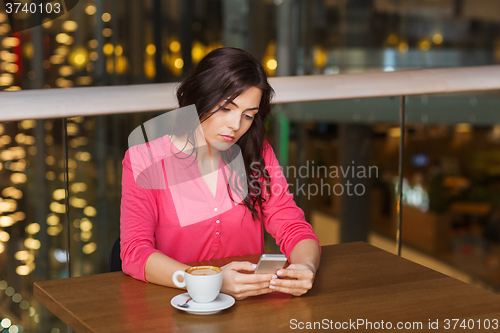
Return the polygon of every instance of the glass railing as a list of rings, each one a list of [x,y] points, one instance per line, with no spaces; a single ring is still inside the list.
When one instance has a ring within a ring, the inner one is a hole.
[[[474,87],[475,77],[467,81],[460,69],[448,73],[450,80],[462,80],[460,88],[472,90],[466,93],[431,94],[434,88],[436,92],[453,91],[446,78],[433,87],[421,83],[429,71],[413,71],[406,76],[401,73],[380,73],[382,82],[368,74],[321,77],[298,77],[274,79],[271,83],[278,92],[272,118],[267,125],[269,139],[288,179],[290,190],[318,234],[323,245],[356,240],[363,240],[396,253],[400,144],[400,93],[406,90],[405,114],[405,132],[402,214],[402,255],[461,279],[495,291],[499,291],[500,255],[500,205],[498,179],[500,161],[497,153],[500,142],[498,107],[500,103],[500,82],[493,66],[483,77],[486,83]],[[67,327],[37,302],[31,291],[34,281],[109,272],[109,256],[112,243],[119,235],[122,160],[128,147],[127,136],[141,124],[169,110],[172,106],[160,110],[158,106],[164,96],[150,92],[161,87],[172,89],[173,85],[153,85],[134,97],[149,101],[140,112],[120,108],[120,87],[112,87],[117,94],[99,94],[92,102],[78,108],[82,114],[75,114],[68,96],[77,96],[85,102],[87,89],[50,90],[51,98],[39,102],[33,97],[44,91],[0,92],[0,115],[4,121],[0,127],[2,196],[0,206],[0,289],[4,293],[2,306],[9,315],[9,322],[1,321],[3,329],[15,325],[18,331],[64,332]],[[20,102],[30,119],[23,119],[25,113],[14,114],[16,97],[22,95]],[[266,249],[274,250],[274,241],[266,235]],[[64,111],[54,109],[60,100],[65,100]],[[359,86],[364,87],[361,96],[351,97]],[[482,68],[467,69],[467,75],[481,72]],[[48,120],[35,115],[60,114]],[[94,94],[110,87],[89,88]],[[347,82],[349,86],[337,90],[339,82]],[[427,93],[411,95],[411,89]],[[417,83],[408,85],[408,76]],[[321,88],[313,85],[321,80]]]

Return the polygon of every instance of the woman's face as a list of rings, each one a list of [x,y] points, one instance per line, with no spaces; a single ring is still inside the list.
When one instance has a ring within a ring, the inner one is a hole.
[[[259,109],[260,102],[262,97],[262,90],[256,87],[251,87],[200,124],[206,141],[219,150],[224,150],[228,149],[246,133],[252,124]],[[225,104],[228,100],[223,100],[212,109],[210,113],[214,112],[221,106]]]

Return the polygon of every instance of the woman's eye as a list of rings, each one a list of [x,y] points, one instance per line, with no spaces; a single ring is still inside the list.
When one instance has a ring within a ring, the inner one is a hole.
[[[253,120],[254,117],[250,115],[246,114],[245,115],[246,119],[251,120]]]

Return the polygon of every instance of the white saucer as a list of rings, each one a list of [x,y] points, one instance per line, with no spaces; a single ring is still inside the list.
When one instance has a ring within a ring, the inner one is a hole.
[[[181,307],[177,304],[182,304],[186,302],[189,297],[189,293],[184,293],[174,297],[171,301],[171,305],[175,308],[192,314],[201,315],[208,315],[216,313],[228,308],[235,304],[235,299],[231,296],[220,292],[215,300],[209,303],[197,303],[192,300],[188,303],[189,307],[187,308]]]

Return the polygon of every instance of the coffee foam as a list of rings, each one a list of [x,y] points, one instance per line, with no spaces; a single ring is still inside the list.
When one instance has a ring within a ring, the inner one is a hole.
[[[188,274],[200,276],[209,275],[215,275],[223,271],[219,267],[211,266],[199,266],[197,267],[192,267],[187,269],[186,271]]]
[[[195,275],[214,275],[219,273],[214,270],[210,269],[198,269],[191,271],[190,274]]]

